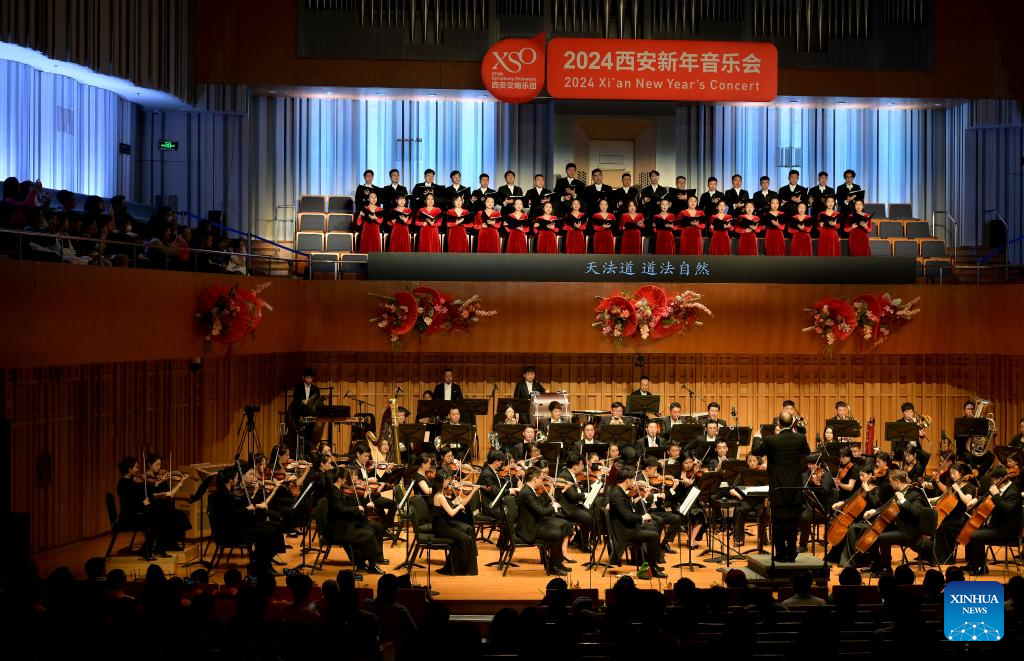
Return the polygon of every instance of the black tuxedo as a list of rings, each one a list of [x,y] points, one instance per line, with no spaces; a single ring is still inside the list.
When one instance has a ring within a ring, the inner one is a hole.
[[[458,383],[451,383],[451,401],[456,401],[464,398],[461,388]],[[432,399],[435,400],[444,400],[444,382],[437,384],[433,390]]]
[[[362,209],[368,205],[369,205],[369,193],[376,193],[378,198],[378,204],[380,204],[381,196],[381,189],[374,185],[368,185],[363,184],[358,186],[357,187],[354,197],[356,209]]]
[[[622,187],[614,191],[614,207],[613,211],[618,214],[627,212],[629,201],[635,201],[637,204],[638,211],[646,214],[645,206],[640,201],[640,191],[636,186],[632,186],[627,190]]]
[[[490,465],[486,465],[482,468],[477,481],[477,485],[481,487],[480,492],[480,498],[481,510],[483,514],[494,519],[500,518],[500,513],[498,509],[490,506],[492,502],[497,496],[503,485],[507,483],[507,479],[500,478]],[[509,495],[507,487],[502,495]]]
[[[496,207],[500,209],[504,215],[511,212],[513,208],[514,198],[522,198],[524,193],[522,188],[514,185],[510,188],[506,183],[498,188],[495,195]],[[508,200],[507,207],[505,206]]]
[[[556,182],[554,189],[554,193],[560,206],[560,213],[564,213],[570,210],[574,192],[577,198],[580,198],[584,184],[579,180],[566,177],[560,177]]]
[[[310,389],[309,404],[301,403],[306,399],[304,383],[299,383],[293,388],[292,400],[289,406],[290,428],[302,433],[305,443],[311,444],[319,440],[319,434],[317,429],[318,425],[314,422],[301,426],[299,422],[300,418],[314,415],[315,410],[321,402],[321,395],[320,390],[315,384],[311,384]],[[322,433],[322,426],[321,422],[319,432]]]
[[[331,543],[350,545],[356,556],[355,562],[375,561],[381,558],[381,546],[373,527],[369,525],[364,512],[359,512],[359,504],[353,496],[343,494],[338,487],[332,485],[327,497],[328,505],[328,529]]]
[[[520,380],[517,384],[514,391],[513,398],[520,399],[529,399],[531,392],[531,386],[529,386],[525,380]],[[546,391],[542,384],[535,379],[532,383],[532,390],[542,394],[547,392]]]
[[[614,548],[614,556],[610,553],[611,562],[619,562],[623,552],[628,544],[633,543],[640,545],[644,552],[644,558],[651,564],[657,563],[660,557],[659,540],[660,535],[657,524],[652,521],[644,523],[641,515],[635,511],[631,498],[619,485],[610,487],[609,500],[609,510],[611,526],[610,534]]]
[[[720,189],[713,192],[709,190],[701,194],[698,204],[698,208],[704,211],[705,216],[709,217],[717,213],[717,205],[720,200],[725,200],[725,195]]]
[[[450,208],[454,206],[454,199],[458,196],[462,195],[464,202],[463,207],[469,209],[470,194],[471,192],[469,187],[462,185],[457,186],[452,185],[447,187],[443,190],[441,195],[442,199],[437,201],[437,205],[443,208]]]
[[[534,186],[525,192],[524,206],[530,207],[529,215],[532,219],[543,214],[543,207],[544,203],[550,201],[555,202],[553,192],[546,188],[542,188],[539,192]],[[553,212],[557,213],[559,209],[558,204],[553,204]]]
[[[769,189],[767,192],[759,190],[753,194],[752,198],[751,198],[755,205],[755,213],[760,215],[765,211],[769,209],[770,199],[778,197],[778,193]]]
[[[764,436],[761,443],[751,451],[753,455],[767,457],[773,528],[772,539],[777,559],[784,562],[793,562],[797,556],[796,538],[798,530],[798,520],[804,501],[802,490],[801,474],[805,464],[805,458],[810,452],[806,437],[789,429],[784,429],[778,434]]]
[[[571,472],[567,469],[563,469],[559,476],[572,485],[563,491],[560,487],[556,487],[556,498],[566,518],[579,526],[580,530],[578,539],[589,544],[593,527],[594,513],[584,507],[585,496],[580,490]]]
[[[389,184],[379,189],[378,194],[378,204],[389,209],[397,205],[397,198],[401,195],[407,196],[407,204],[412,204],[408,197],[408,192],[405,186],[400,184],[396,187]],[[357,208],[363,208],[361,206]]]
[[[516,497],[519,516],[515,533],[525,542],[532,543],[539,541],[545,542],[552,564],[556,566],[561,564],[563,559],[561,546],[563,538],[569,534],[570,523],[565,519],[557,518],[557,513],[549,501],[542,500],[530,486],[524,486]]]
[[[924,530],[923,519],[925,512],[931,509],[925,496],[919,488],[911,487],[904,492],[906,499],[900,506],[898,517],[878,537],[875,547],[869,551],[869,555],[876,556],[883,569],[891,566],[891,549],[892,545],[913,546],[919,541]],[[882,503],[882,508],[888,503]]]
[[[489,188],[478,188],[472,191],[471,197],[470,197],[465,206],[475,212],[483,210],[485,206],[484,201],[487,196],[496,196],[497,190]],[[498,208],[497,203],[494,208]]]
[[[780,188],[778,194],[782,201],[781,209],[786,213],[791,215],[797,212],[797,202],[792,201],[792,196],[800,196],[800,201],[807,202],[807,189],[799,184],[792,191],[788,183]]]
[[[737,192],[735,189],[731,188],[725,191],[725,200],[727,204],[727,213],[735,217],[743,213],[743,204],[750,199],[749,193],[745,189],[741,189]]]
[[[660,212],[660,200],[667,198],[673,199],[673,211],[675,207],[673,196],[675,190],[659,184],[656,189],[650,185],[643,187],[640,192],[640,202],[642,205],[642,209],[646,215],[651,216],[655,215]]]
[[[614,213],[613,188],[607,184],[602,183],[599,191],[595,184],[588,185],[584,190],[584,197],[585,209],[589,215],[599,211],[599,202],[606,199],[609,203],[609,211]]]
[[[825,199],[829,196],[834,195],[835,191],[832,187],[826,185],[823,191],[818,185],[808,189],[808,194],[809,198],[808,202],[811,215],[816,217],[818,213],[825,210]]]
[[[412,209],[416,210],[425,205],[425,198],[428,193],[432,193],[435,197],[435,206],[439,206],[439,201],[437,197],[443,190],[441,186],[436,183],[428,184],[424,181],[416,184],[412,192],[412,199],[409,201],[409,205]]]
[[[850,188],[844,183],[837,186],[835,190],[838,207],[842,212],[849,213],[853,211],[853,202],[847,204],[846,199],[847,196],[858,191],[862,190],[861,186],[855,183],[851,184]]]

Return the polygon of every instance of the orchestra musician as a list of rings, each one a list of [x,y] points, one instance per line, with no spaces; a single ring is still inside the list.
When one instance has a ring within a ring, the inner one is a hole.
[[[698,423],[706,426],[710,422],[716,422],[720,424],[722,421],[720,417],[721,405],[715,401],[711,401],[706,408],[706,414],[699,416]]]
[[[516,533],[520,538],[529,543],[540,541],[544,543],[548,554],[548,574],[556,576],[566,576],[571,570],[564,564],[563,543],[571,533],[571,525],[568,520],[557,516],[561,508],[556,499],[546,503],[540,499],[539,492],[545,489],[545,479],[541,468],[532,466],[526,470],[523,487],[516,497],[519,515]]]
[[[686,424],[686,421],[682,414],[682,408],[680,403],[676,402],[672,402],[669,407],[669,415],[663,418],[662,419],[662,428],[666,439],[669,437],[672,427],[676,425]]]
[[[670,540],[676,539],[682,530],[682,520],[679,514],[673,511],[673,497],[668,493],[670,488],[669,479],[659,472],[660,466],[658,460],[653,457],[648,456],[641,459],[642,470],[636,479],[642,486],[646,484],[645,492],[640,496],[646,501],[645,511],[650,513],[658,527],[661,537],[659,562],[664,562],[664,554],[674,552],[670,545]],[[671,479],[671,486],[676,483]]]
[[[806,419],[799,415],[794,401],[789,399],[783,401],[783,411],[790,414],[794,421],[793,429],[797,433],[805,435],[807,434]],[[773,420],[773,424],[779,426],[780,419],[778,416]]]
[[[380,495],[380,484],[372,467],[371,454],[368,445],[360,443],[354,446],[352,454],[353,458],[348,467],[357,479],[366,482],[371,490],[367,495],[364,505],[369,509],[373,509],[381,515],[383,523],[378,532],[379,540],[383,538],[385,530],[393,526],[397,506],[393,499]],[[377,522],[371,520],[370,524],[377,526]]]
[[[972,533],[966,548],[967,570],[973,576],[986,575],[988,571],[986,560],[986,545],[1017,545],[1021,534],[1022,518],[1022,500],[1021,493],[1016,483],[1012,479],[999,484],[1008,474],[1007,466],[997,465],[989,473],[991,484],[988,490],[988,497],[992,499],[994,506],[991,516],[984,525]]]
[[[645,435],[639,441],[639,449],[642,456],[648,448],[657,448],[663,446],[664,440],[660,435],[660,422],[656,419],[651,419],[647,421],[645,428]]]
[[[700,478],[703,472],[699,462],[692,453],[686,452],[682,455],[682,461],[678,476],[678,483],[673,494],[675,504],[682,503],[693,489],[699,489]],[[697,544],[701,539],[707,520],[706,514],[701,506],[694,504],[689,511],[690,520],[693,524],[689,532],[688,544],[691,549],[697,548]],[[674,453],[671,443],[666,455],[671,458]],[[671,464],[666,464],[666,470],[670,468]]]
[[[922,453],[924,456],[919,456],[919,448],[913,448],[908,446],[904,448],[901,469],[907,473],[908,478],[911,483],[919,482],[923,477],[928,454]]]
[[[729,447],[727,441],[723,439],[717,439],[717,428],[715,432],[716,438],[713,442],[714,452],[716,454],[707,460],[706,465],[707,470],[712,471],[721,471],[725,463],[731,459],[728,457]],[[711,427],[718,427],[714,423]]]
[[[309,445],[319,442],[319,437],[322,432],[322,425],[317,425],[314,421],[303,424],[302,419],[307,418],[312,418],[321,402],[321,392],[318,386],[314,383],[315,373],[312,368],[308,367],[303,370],[302,381],[293,388],[291,403],[289,407],[291,429],[301,432],[305,443]]]
[[[547,392],[541,383],[536,380],[536,372],[534,367],[528,365],[523,368],[522,373],[522,380],[517,383],[514,391],[513,398],[518,399],[529,399],[533,392],[543,394]]]
[[[518,481],[514,471],[510,471],[508,476],[502,477],[498,474],[506,464],[506,455],[498,450],[492,450],[487,454],[486,463],[482,468],[476,483],[480,486],[481,494],[481,504],[480,511],[487,517],[496,520],[501,518],[500,504],[490,505],[505,486],[503,495],[515,495],[519,492]]]
[[[611,403],[609,409],[611,414],[602,416],[601,421],[601,425],[620,425],[631,424],[630,420],[627,420],[624,414],[624,404],[618,400]]]
[[[977,468],[979,475],[985,475],[995,462],[995,457],[991,450],[987,449],[982,455],[978,456],[969,451],[966,446],[969,437],[961,434],[955,434],[956,452],[956,456],[973,468]],[[976,411],[976,403],[972,400],[966,400],[963,405],[963,417],[974,418]]]
[[[552,424],[571,424],[571,420],[566,416],[563,415],[563,406],[561,402],[557,401],[553,401],[548,404],[549,414],[549,418],[541,422],[540,426],[542,431],[548,434]]]
[[[751,453],[757,456],[763,456],[769,459],[768,470],[771,499],[773,556],[781,562],[795,562],[797,555],[797,539],[799,516],[804,502],[801,487],[800,472],[805,456],[810,453],[805,434],[794,431],[794,416],[784,409],[778,416],[779,433],[763,437],[760,444],[752,449]]]
[[[635,543],[641,545],[643,552],[640,556],[649,564],[652,576],[659,578],[667,578],[667,574],[658,566],[657,562],[661,556],[660,535],[657,524],[649,512],[637,513],[636,506],[640,500],[639,491],[631,493],[634,483],[635,467],[625,466],[620,474],[618,483],[610,487],[609,498],[609,510],[611,522],[610,534],[614,541],[614,549],[616,556],[610,558],[613,563],[620,562],[619,554],[630,544]],[[638,566],[642,560],[638,557]]]
[[[956,549],[956,539],[968,518],[968,514],[978,502],[978,485],[973,478],[966,479],[962,485],[958,483],[970,476],[970,467],[966,464],[957,461],[950,466],[947,473],[936,480],[926,483],[925,486],[933,484],[938,494],[928,499],[931,505],[936,505],[943,495],[951,491],[956,495],[955,507],[947,513],[939,524],[934,537],[934,558],[939,565],[952,563]]]
[[[833,478],[828,472],[819,454],[811,454],[806,459],[806,469],[801,476],[804,485],[817,500],[818,505],[823,512],[828,512],[835,497],[835,482]],[[815,510],[806,498],[800,516],[798,553],[804,553],[808,552],[808,540],[810,536],[811,527],[815,522]]]
[[[435,387],[432,394],[432,399],[436,400],[455,401],[463,399],[463,394],[460,385],[454,382],[453,375],[453,369],[450,367],[445,367],[443,371],[443,377],[442,382],[438,383]]]
[[[1018,433],[1012,437],[1007,446],[1020,450],[1024,449],[1024,418],[1021,418],[1018,423]]]
[[[586,553],[591,553],[590,541],[594,527],[594,512],[583,506],[585,498],[579,483],[580,476],[584,471],[584,463],[581,455],[575,452],[570,452],[560,473],[557,477],[561,482],[555,482],[555,498],[561,507],[564,517],[578,526],[578,532],[574,539],[570,541],[570,546]]]
[[[920,422],[913,403],[908,401],[901,404],[901,422],[911,422],[917,424]],[[904,448],[904,443],[894,443],[892,448],[894,453],[901,454]],[[912,440],[905,445],[916,448],[920,445],[920,441]],[[921,438],[925,437],[925,431],[923,428],[918,430],[918,437]]]
[[[580,440],[574,442],[571,450],[582,456],[584,445],[591,445],[598,442],[597,437],[596,425],[592,422],[586,422],[583,426]]]
[[[654,393],[651,392],[651,381],[649,377],[644,375],[639,378],[638,388],[630,393],[630,396],[650,396]]]
[[[858,463],[854,460],[852,448],[848,446],[843,446],[839,451],[838,455],[839,467],[836,472],[835,479],[836,497],[844,499],[857,491],[860,486],[860,469]]]
[[[177,509],[174,502],[175,497],[189,476],[170,472],[164,469],[161,455],[150,453],[145,456],[145,478],[150,502],[151,520],[160,524],[162,534],[157,535],[157,547],[153,551],[160,556],[165,549],[181,550],[185,533],[192,528],[187,511]]]
[[[144,535],[144,542],[139,551],[140,557],[149,562],[154,561],[154,553],[168,558],[166,543],[159,548],[155,543],[163,538],[172,543],[175,537],[174,521],[163,512],[157,511],[150,507],[152,501],[148,498],[148,487],[144,483],[145,479],[140,470],[139,463],[133,456],[126,456],[119,462],[118,467],[121,476],[115,488],[119,499],[118,525],[124,529],[141,530]]]
[[[251,502],[250,493],[256,482],[252,466],[232,466],[220,472],[217,479],[217,488],[211,492],[209,500],[209,514],[217,523],[221,538],[237,542],[247,542],[251,544],[248,569],[251,575],[279,574],[273,567],[275,555],[285,550],[284,537],[279,527],[265,518],[266,502],[258,505]]]
[[[919,488],[913,487],[909,478],[905,471],[897,469],[888,472],[888,478],[895,500],[899,506],[899,513],[895,520],[891,522],[881,534],[868,552],[868,556],[873,558],[872,575],[876,577],[880,576],[883,570],[891,569],[891,549],[892,545],[915,546],[919,543],[922,533],[922,516],[924,511],[929,508],[926,498]],[[864,519],[869,520],[874,519],[888,503],[888,500],[880,505],[864,512]]]
[[[452,540],[444,566],[436,572],[443,575],[478,575],[477,550],[472,513],[468,510],[470,497],[480,487],[474,487],[466,494],[459,488],[453,487],[453,477],[437,474],[432,483],[432,523],[434,533],[440,537]]]
[[[343,470],[338,472],[327,496],[328,509],[327,514],[328,533],[332,543],[348,545],[354,554],[352,559],[357,571],[378,575],[386,573],[377,565],[384,563],[380,536],[367,518],[367,506],[352,484],[352,474],[348,471]]]
[[[766,530],[762,520],[765,503],[765,499],[760,497],[746,495],[739,487],[749,486],[744,477],[745,473],[741,472],[736,477],[728,490],[728,495],[740,502],[734,514],[734,529],[733,534],[738,546],[742,546],[745,542],[746,533],[745,528],[745,523],[750,513],[755,513],[758,524],[758,544],[763,547],[766,542]],[[758,471],[759,457],[749,453],[745,458],[747,471]]]

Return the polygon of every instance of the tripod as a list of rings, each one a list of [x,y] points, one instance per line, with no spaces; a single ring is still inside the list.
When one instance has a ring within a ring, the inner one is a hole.
[[[238,461],[244,448],[247,452],[247,456],[251,458],[254,454],[258,453],[262,454],[262,447],[255,426],[255,414],[260,411],[260,406],[250,405],[244,406],[243,418],[239,424],[236,434],[239,438],[238,444],[233,460]]]

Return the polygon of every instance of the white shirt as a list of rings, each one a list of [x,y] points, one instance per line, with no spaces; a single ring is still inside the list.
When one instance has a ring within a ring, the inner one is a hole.
[[[306,400],[310,399],[311,393],[311,384],[304,384],[305,392],[305,398]]]
[[[524,381],[527,387],[527,391],[531,393],[534,392],[534,386],[532,381]]]
[[[650,437],[648,436],[644,438],[648,447],[659,447],[659,439],[656,437]]]
[[[451,397],[452,389],[452,384],[443,384],[444,389],[444,393],[443,400],[451,400],[452,396]]]
[[[595,190],[600,191],[601,191],[603,187],[603,183],[601,184],[594,184],[594,186]]]
[[[737,197],[738,197],[742,189],[736,188],[733,189],[733,190]]]

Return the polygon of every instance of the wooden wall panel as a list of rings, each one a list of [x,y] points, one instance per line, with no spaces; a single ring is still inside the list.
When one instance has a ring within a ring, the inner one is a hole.
[[[72,542],[107,530],[103,496],[117,480],[116,463],[124,454],[138,455],[142,449],[173,454],[175,464],[230,460],[237,447],[236,435],[244,404],[258,404],[257,430],[265,449],[275,442],[286,401],[283,391],[298,380],[303,366],[315,367],[320,385],[333,385],[338,397],[348,390],[373,404],[372,411],[380,415],[395,384],[404,390],[400,403],[412,408],[420,393],[437,382],[445,365],[453,367],[466,395],[486,398],[496,382],[499,398],[510,395],[523,363],[535,364],[541,381],[550,389],[567,390],[573,408],[604,409],[614,399],[622,400],[643,373],[649,375],[665,406],[674,399],[691,409],[685,385],[722,404],[726,413],[735,405],[742,424],[759,424],[773,418],[785,398],[793,398],[817,431],[838,398],[849,401],[860,421],[876,415],[880,423],[897,418],[900,403],[908,399],[936,420],[932,440],[942,428],[950,429],[965,397],[980,396],[996,401],[1001,440],[1010,438],[1024,412],[1024,357],[948,355],[792,356],[764,356],[748,354],[653,354],[644,356],[644,367],[635,367],[635,354],[446,353],[322,352],[230,357],[206,360],[200,373],[192,374],[186,360],[175,360],[2,370],[4,413],[13,421],[12,492],[15,510],[32,512],[32,548],[38,550]],[[480,435],[484,439],[491,426],[489,416],[481,420]],[[348,449],[348,430],[340,432],[339,449]],[[703,402],[695,401],[692,409],[703,410]]]

